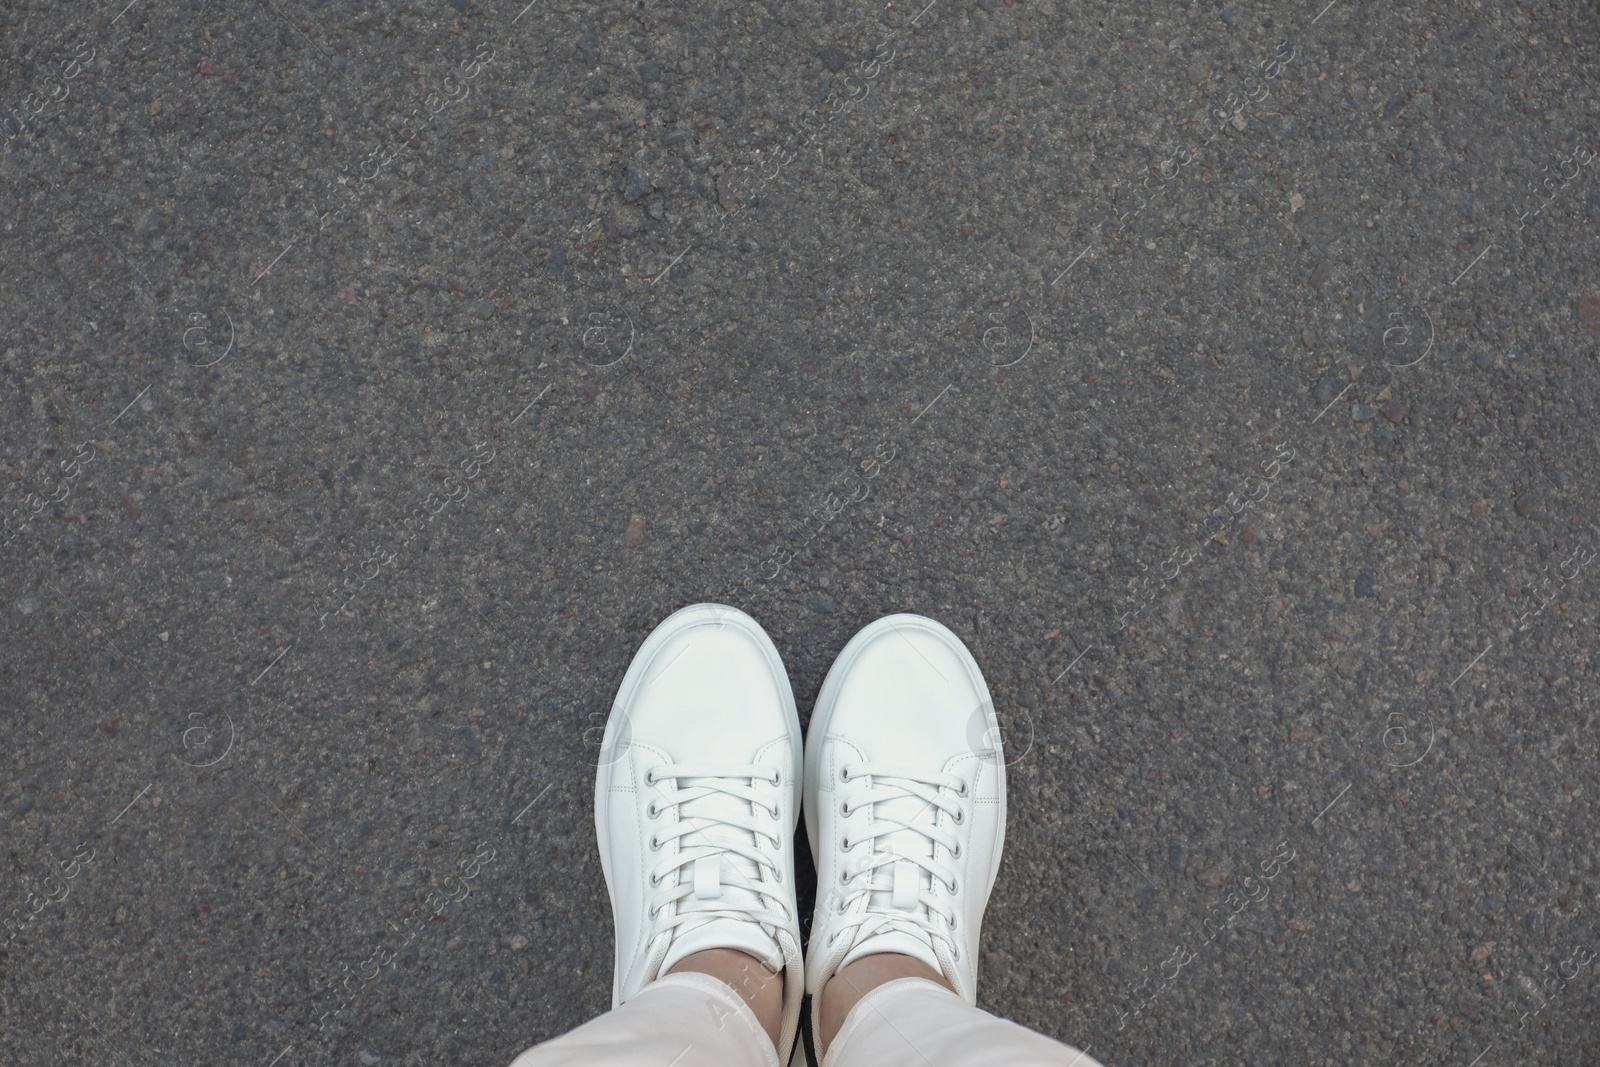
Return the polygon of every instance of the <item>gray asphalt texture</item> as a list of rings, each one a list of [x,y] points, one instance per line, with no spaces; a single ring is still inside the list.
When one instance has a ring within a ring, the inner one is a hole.
[[[1600,386],[1600,15],[1593,4],[1185,2],[686,3],[682,0],[42,4],[1,11],[0,748],[0,1057],[6,1064],[501,1064],[610,1006],[612,925],[591,824],[599,731],[630,657],[654,624],[684,604],[713,599],[750,610],[780,646],[805,718],[832,658],[859,626],[897,610],[939,618],[969,642],[995,694],[1010,768],[1008,848],[985,925],[979,1003],[1121,1067],[1139,1064],[1592,1064],[1600,1062],[1596,619]]]

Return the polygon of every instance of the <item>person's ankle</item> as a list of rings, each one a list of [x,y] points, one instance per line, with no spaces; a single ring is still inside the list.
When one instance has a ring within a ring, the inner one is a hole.
[[[950,983],[942,974],[913,956],[892,952],[866,955],[838,970],[827,982],[813,1004],[813,1010],[820,1012],[818,1057],[823,1057],[855,1006],[870,993],[881,985],[904,978],[922,978],[954,992]]]
[[[690,971],[710,975],[732,988],[751,1010],[776,1049],[782,1034],[785,974],[782,969],[774,971],[754,955],[737,949],[721,948],[692,953],[676,963],[666,974]]]

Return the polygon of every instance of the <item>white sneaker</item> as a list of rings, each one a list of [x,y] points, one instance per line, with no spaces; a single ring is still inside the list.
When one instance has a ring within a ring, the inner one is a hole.
[[[801,789],[802,736],[790,685],[776,648],[757,622],[734,608],[704,603],[681,609],[660,624],[646,640],[628,668],[605,728],[596,782],[597,841],[617,928],[612,1007],[619,1006],[691,953],[727,947],[752,954],[785,976],[783,1027],[777,1058],[786,1063],[798,1028],[803,982],[793,863],[793,841]]]
[[[859,632],[842,651],[823,684],[809,727],[806,751],[804,813],[818,876],[818,895],[806,965],[807,991],[813,995],[813,1037],[818,1037],[820,1011],[814,1006],[826,982],[841,968],[866,955],[891,951],[916,957],[940,973],[969,1004],[975,1004],[981,919],[1000,864],[1005,824],[1005,763],[993,704],[977,663],[957,636],[932,619],[902,613],[880,619]]]

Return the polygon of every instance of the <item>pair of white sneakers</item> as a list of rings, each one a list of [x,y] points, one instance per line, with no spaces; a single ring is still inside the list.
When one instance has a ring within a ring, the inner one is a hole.
[[[740,949],[786,977],[779,1063],[788,1063],[798,1030],[803,991],[816,996],[839,969],[866,955],[890,951],[916,957],[941,974],[967,1003],[975,1005],[980,922],[1000,864],[1005,822],[1005,766],[993,704],[978,665],[958,637],[934,620],[906,613],[882,618],[860,631],[842,651],[822,686],[804,746],[792,690],[777,650],[757,622],[732,607],[701,603],[676,612],[651,633],[627,670],[604,732],[596,784],[597,841],[617,927],[613,1007],[628,1000],[690,954],[714,948]],[[803,792],[806,825],[819,881],[807,961],[802,965],[792,843]]]

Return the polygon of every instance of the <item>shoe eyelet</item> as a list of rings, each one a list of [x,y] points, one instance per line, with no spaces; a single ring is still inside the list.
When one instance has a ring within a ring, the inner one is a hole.
[[[961,847],[958,843],[951,852],[952,858],[959,859],[963,853]]]
[[[952,946],[953,956],[953,961],[959,962],[961,957],[959,948]]]
[[[651,851],[660,851],[662,847],[662,843],[658,839],[656,835],[652,833],[649,843]]]
[[[954,817],[953,822],[957,825],[962,825],[964,822],[964,811],[958,811]]]
[[[659,886],[661,881],[657,874],[652,873],[649,879],[649,885],[653,888]]]
[[[960,797],[964,798],[967,796],[969,791],[967,782],[963,780],[957,794]]]
[[[841,885],[848,884],[852,877],[845,871],[841,870],[839,880]]]
[[[955,895],[958,891],[958,880],[953,878],[949,884],[949,892]]]
[[[653,819],[659,816],[660,812],[655,802],[651,802],[647,808],[647,813],[649,818]]]
[[[849,775],[847,767],[841,766],[839,773],[839,777],[840,781],[847,782],[851,780],[851,776]]]
[[[658,780],[655,775],[655,769],[652,768],[645,773],[645,784],[648,786],[654,786]]]
[[[841,838],[841,851],[850,851],[854,848],[854,843],[849,841],[848,838]]]
[[[841,801],[840,808],[840,814],[844,817],[849,817],[851,810],[848,802]]]

